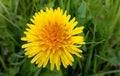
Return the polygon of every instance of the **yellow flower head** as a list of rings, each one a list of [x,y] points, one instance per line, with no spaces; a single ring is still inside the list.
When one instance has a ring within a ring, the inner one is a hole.
[[[56,67],[57,68],[55,69],[60,70],[60,65],[63,64],[63,65],[66,69],[68,65],[71,65],[72,67],[72,63],[74,60],[72,54],[74,54],[79,57],[81,57],[81,55],[79,55],[83,52],[81,50],[77,48],[76,44],[80,45],[85,44],[84,39],[82,36],[78,35],[78,34],[82,33],[84,27],[83,26],[74,28],[77,24],[79,22],[75,21],[75,18],[74,18],[70,20],[70,15],[67,15],[65,11],[65,13],[63,13],[63,10],[59,8],[53,10],[52,8],[48,9],[47,7],[46,10],[47,11],[40,10],[40,12],[36,13],[35,14],[31,20],[31,22],[34,24],[28,24],[26,25],[30,28],[26,28],[26,29],[25,33],[24,31],[25,37],[22,38],[23,41],[27,41],[28,42],[21,47],[24,48],[25,48],[25,55],[26,55],[30,58],[32,58],[31,63],[34,63],[38,65],[38,67],[42,67],[40,66],[46,67],[47,64],[50,63],[50,66],[51,70],[54,70],[55,65]]]

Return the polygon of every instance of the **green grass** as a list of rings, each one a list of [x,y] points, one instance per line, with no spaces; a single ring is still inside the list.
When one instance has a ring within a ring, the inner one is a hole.
[[[120,76],[120,0],[0,0],[0,76]],[[25,56],[24,55],[24,49],[21,48],[21,46],[24,42],[23,43],[20,39],[23,35],[23,31],[24,31],[26,27],[26,23],[29,23],[30,21],[29,19],[33,16],[35,12],[37,12],[41,9],[45,9],[46,7],[50,7],[54,8],[61,7],[64,11],[67,10],[67,14],[71,14],[72,18],[76,16],[76,20],[79,22],[78,26],[81,25],[85,26],[84,33],[86,44],[87,45],[82,46],[83,54],[83,58],[80,59],[75,57],[75,62],[73,63],[73,67],[70,67],[70,66],[66,69],[61,66],[61,70],[59,71],[49,71],[49,68],[44,68],[46,69],[41,68],[37,68],[35,65],[30,63],[30,59],[29,59]]]

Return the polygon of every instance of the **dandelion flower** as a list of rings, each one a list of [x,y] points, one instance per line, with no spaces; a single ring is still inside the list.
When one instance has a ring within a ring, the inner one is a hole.
[[[75,45],[80,45],[85,44],[84,39],[84,37],[77,34],[83,33],[82,32],[84,27],[83,26],[74,28],[76,26],[78,22],[74,20],[76,19],[74,18],[70,20],[70,15],[67,15],[65,11],[64,13],[63,10],[58,7],[59,8],[55,9],[49,8],[51,9],[46,8],[46,11],[40,10],[40,12],[36,13],[35,14],[31,20],[32,24],[27,24],[28,28],[27,27],[25,33],[24,31],[25,37],[24,37],[20,39],[27,42],[27,43],[22,45],[22,48],[25,48],[25,55],[29,56],[28,57],[28,58],[32,58],[31,63],[33,63],[37,64],[38,67],[42,67],[45,68],[49,62],[50,63],[50,67],[51,71],[52,69],[53,71],[56,66],[56,68],[59,72],[61,64],[62,64],[66,69],[68,65],[72,66],[72,62],[74,62],[73,54],[77,56],[77,57],[81,57],[82,50],[78,49],[78,46]]]

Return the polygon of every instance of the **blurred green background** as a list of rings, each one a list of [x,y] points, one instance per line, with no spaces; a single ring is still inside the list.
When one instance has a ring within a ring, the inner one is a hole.
[[[120,0],[0,0],[0,76],[120,76]],[[55,8],[60,7],[65,11],[66,9],[68,14],[71,14],[72,18],[76,16],[76,20],[80,23],[77,26],[83,25],[85,27],[84,32],[85,39],[86,43],[86,45],[82,46],[83,54],[83,58],[79,59],[80,58],[74,57],[76,62],[74,62],[72,67],[70,67],[70,66],[66,69],[61,66],[61,70],[59,71],[53,70],[55,71],[50,71],[48,67],[43,69],[44,68],[37,68],[36,65],[30,63],[30,59],[29,59],[25,56],[24,55],[24,49],[21,48],[21,45],[25,42],[23,42],[19,39],[24,36],[23,33],[26,27],[26,23],[30,23],[29,19],[33,16],[35,12],[37,12],[41,9],[45,9],[46,7],[50,7]]]

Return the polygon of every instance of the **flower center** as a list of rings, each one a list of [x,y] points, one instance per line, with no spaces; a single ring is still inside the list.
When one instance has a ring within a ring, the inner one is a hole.
[[[67,36],[68,36],[66,31],[64,27],[62,27],[64,26],[59,24],[58,26],[58,24],[54,24],[54,25],[45,26],[44,29],[44,40],[47,41],[47,44],[53,47],[58,47],[66,43],[67,41]]]

